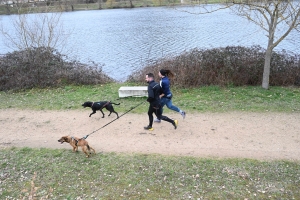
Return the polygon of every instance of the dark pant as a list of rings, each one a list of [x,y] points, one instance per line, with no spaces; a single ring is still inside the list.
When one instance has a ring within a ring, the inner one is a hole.
[[[155,115],[156,115],[158,119],[166,121],[173,124],[174,122],[175,121],[171,119],[166,116],[163,116],[162,113],[162,109],[160,108],[155,108],[150,105],[149,106],[148,112],[149,120],[149,126],[151,126],[152,128],[153,122],[153,113],[155,113]]]

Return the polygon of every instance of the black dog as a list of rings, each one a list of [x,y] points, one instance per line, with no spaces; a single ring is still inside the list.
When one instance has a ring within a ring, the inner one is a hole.
[[[103,115],[102,119],[103,117],[104,119],[104,114],[102,110],[104,108],[106,108],[109,112],[110,110],[110,114],[107,116],[110,116],[112,112],[116,114],[118,119],[119,117],[117,112],[115,112],[115,111],[112,105],[112,104],[116,105],[120,105],[120,102],[119,104],[108,101],[92,102],[86,101],[88,102],[85,102],[81,105],[85,108],[86,107],[92,107],[90,108],[94,111],[88,116],[91,117],[91,115],[96,113],[96,110],[100,110]]]

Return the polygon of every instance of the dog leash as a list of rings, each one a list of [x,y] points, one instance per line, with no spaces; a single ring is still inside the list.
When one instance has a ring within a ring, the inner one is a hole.
[[[121,117],[126,114],[130,112],[131,111],[144,103],[146,102],[144,101],[139,104],[133,107],[121,115],[120,114],[119,118],[116,118],[103,126],[87,135],[81,138],[84,139],[85,139],[92,134],[107,126],[108,125]]]

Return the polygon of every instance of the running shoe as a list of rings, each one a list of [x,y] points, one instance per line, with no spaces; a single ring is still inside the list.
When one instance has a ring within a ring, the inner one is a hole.
[[[181,114],[183,118],[184,120],[186,116],[186,112],[184,111],[183,110]]]
[[[157,118],[153,120],[155,121],[153,122],[159,123],[162,121]]]
[[[174,122],[172,123],[175,129],[177,129],[178,124],[178,120],[174,120]]]
[[[153,128],[154,127],[148,126],[143,128],[146,130],[154,131],[153,130],[155,129]]]

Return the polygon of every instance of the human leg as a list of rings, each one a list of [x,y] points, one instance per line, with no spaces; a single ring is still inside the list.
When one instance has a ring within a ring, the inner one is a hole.
[[[178,112],[182,115],[183,119],[185,118],[186,114],[186,113],[187,112],[183,111],[177,107],[172,104],[172,100],[169,98],[161,98],[161,102],[160,100],[161,106],[161,113],[163,113],[163,106],[165,105],[170,109],[174,111]],[[161,122],[161,120],[157,118],[153,121],[159,123]]]
[[[178,120],[173,120],[169,118],[166,116],[162,115],[161,110],[162,109],[157,109],[156,112],[156,116],[157,116],[159,120],[163,120],[168,122],[172,124],[173,125],[176,130],[178,125]]]
[[[177,107],[172,104],[172,100],[170,99],[164,98],[168,100],[164,101],[166,102],[166,106],[170,109],[174,111],[178,112],[182,115],[183,119],[185,118],[186,114],[186,113],[187,112],[183,111]]]
[[[170,109],[177,112],[180,112],[180,109],[172,104],[172,100],[167,98],[163,98],[167,100],[164,101],[166,102],[166,106]]]
[[[153,112],[156,110],[150,105],[149,104],[148,113],[149,121],[149,125],[143,128],[146,130],[153,130],[152,126],[153,124]]]
[[[166,103],[165,98],[161,98],[160,101],[160,106],[161,104],[160,111],[162,114],[163,112],[163,107]],[[157,118],[153,120],[155,121],[154,122],[160,123],[161,121],[161,120]]]
[[[166,105],[167,101],[166,102],[167,98],[161,98],[160,101],[161,109],[163,110],[163,107]],[[163,113],[163,111],[161,112]]]
[[[166,121],[170,123],[174,126],[175,129],[177,129],[178,124],[178,120],[173,120],[167,117],[168,116],[163,116],[162,114],[161,119],[162,120]]]

